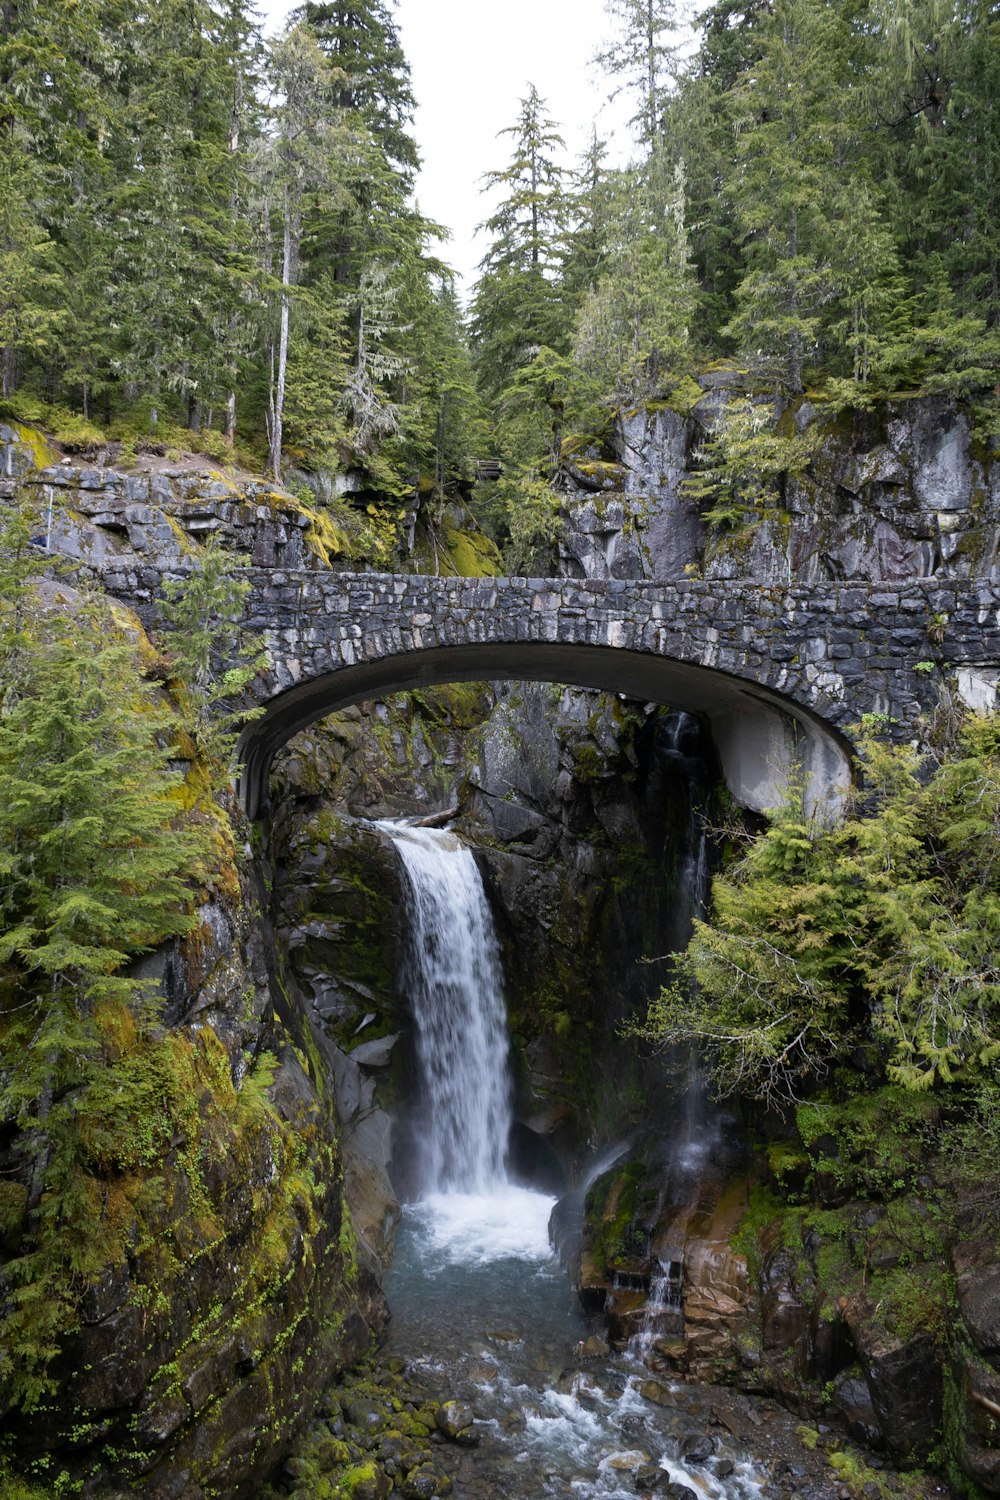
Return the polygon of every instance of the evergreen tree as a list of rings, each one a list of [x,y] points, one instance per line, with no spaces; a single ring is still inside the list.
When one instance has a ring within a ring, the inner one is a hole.
[[[363,273],[358,291],[350,300],[356,323],[355,356],[343,397],[343,403],[352,424],[352,443],[359,454],[369,453],[381,440],[395,436],[400,431],[401,415],[399,407],[390,397],[387,385],[406,370],[406,360],[392,345],[403,331],[397,310],[402,291],[398,266],[373,263]]]
[[[569,307],[576,308],[586,293],[596,286],[606,266],[619,195],[616,177],[606,166],[608,150],[606,142],[599,139],[595,128],[588,148],[581,158],[578,168],[571,174],[567,198],[567,226],[561,270],[562,293]]]
[[[656,150],[641,170],[633,170],[618,178],[615,211],[611,226],[604,274],[585,299],[578,315],[573,347],[577,360],[613,401],[637,400],[657,392],[670,372],[679,374],[690,348],[690,332],[697,296],[689,259],[683,178],[679,164],[672,171],[664,153]]]
[[[82,1279],[107,1264],[102,1197],[85,1168],[86,1149],[79,1125],[104,1078],[103,1022],[112,1014],[130,1018],[147,1007],[145,987],[127,972],[133,958],[193,926],[187,877],[205,853],[205,834],[195,826],[176,826],[178,776],[169,769],[171,751],[163,738],[174,723],[138,672],[132,646],[108,637],[107,622],[83,608],[68,621],[37,620],[19,664],[16,694],[9,694],[0,712],[0,1045],[18,1064],[0,1073],[0,1121],[17,1131],[16,1144],[28,1182],[26,1235],[5,1273],[13,1294],[4,1305],[4,1354],[0,1370],[6,1396],[31,1409],[53,1384],[47,1369],[73,1319]]]
[[[292,303],[299,280],[304,210],[307,202],[318,196],[326,203],[341,203],[345,196],[341,159],[347,149],[347,130],[334,97],[334,75],[308,28],[301,24],[291,27],[271,50],[271,80],[276,96],[276,130],[269,161],[269,180],[276,204],[281,234],[277,329],[271,348],[271,385],[269,403],[270,466],[276,481],[281,480],[284,416]]]
[[[732,173],[733,145],[732,124],[728,98],[718,81],[700,68],[684,78],[677,92],[668,99],[664,135],[660,150],[665,157],[684,168],[685,214],[692,264],[700,290],[693,322],[696,343],[702,348],[716,350],[723,346],[720,331],[732,313],[734,294],[744,268],[736,206],[726,189]]]
[[[614,41],[594,59],[611,78],[621,77],[622,81],[612,98],[623,88],[634,96],[638,107],[632,122],[643,145],[650,151],[657,141],[662,127],[665,99],[676,68],[676,48],[664,40],[679,29],[673,0],[605,0],[605,9],[614,26]]]
[[[865,798],[840,825],[820,827],[803,817],[800,796],[790,799],[730,873],[713,881],[711,919],[698,925],[689,951],[678,961],[694,989],[680,985],[664,993],[650,1011],[648,1033],[664,1042],[695,1038],[707,1048],[718,1088],[774,1102],[798,1100],[866,1034],[875,1037],[888,1080],[910,1090],[991,1080],[1000,1051],[1000,966],[996,961],[1000,890],[996,837],[1000,807],[1000,727],[995,715],[964,722],[955,747],[929,775],[922,774],[915,751],[865,739]]]
[[[519,366],[531,359],[540,347],[565,348],[566,320],[557,281],[566,213],[565,173],[555,154],[564,143],[534,86],[529,86],[516,123],[500,133],[512,137],[514,149],[507,168],[486,174],[486,190],[501,189],[502,200],[483,225],[493,238],[480,266],[481,274],[472,299],[471,334],[483,391],[495,398],[510,381]]]
[[[839,225],[855,211],[850,180],[850,121],[844,117],[850,55],[844,23],[826,0],[776,0],[773,13],[759,24],[759,60],[739,78],[730,94],[737,156],[728,192],[742,236],[745,269],[736,292],[735,312],[727,328],[758,374],[793,394],[802,392],[805,360],[817,357],[826,309],[837,285],[837,266],[844,259],[839,245]],[[868,275],[882,271],[867,254],[865,267]],[[885,243],[868,234],[868,250]]]
[[[306,22],[337,75],[337,106],[346,112],[356,112],[408,191],[420,161],[410,129],[415,103],[411,88],[409,68],[399,40],[391,6],[386,0],[309,0],[292,15],[292,21]]]
[[[40,221],[39,198],[43,191],[37,170],[9,142],[7,151],[0,148],[0,392],[5,399],[14,393],[22,363],[43,362],[53,353],[61,322],[60,308],[63,286],[55,246]]]
[[[401,445],[403,465],[425,497],[424,514],[435,525],[444,502],[473,480],[475,456],[487,451],[482,406],[477,390],[460,308],[452,276],[421,263],[409,271],[398,310],[406,325],[405,347],[410,351],[409,365],[400,388]]]

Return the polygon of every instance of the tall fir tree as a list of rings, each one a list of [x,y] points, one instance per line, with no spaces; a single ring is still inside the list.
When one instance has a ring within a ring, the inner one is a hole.
[[[393,12],[394,0],[309,0],[292,14],[310,27],[321,49],[337,73],[337,105],[346,112],[356,112],[395,171],[400,174],[407,191],[411,189],[420,158],[412,132],[412,119],[415,108],[408,63],[401,45]]]
[[[567,206],[565,169],[557,157],[565,144],[535,87],[531,85],[521,102],[517,121],[500,133],[513,139],[513,152],[506,168],[486,174],[484,191],[500,191],[500,202],[483,226],[491,237],[474,291],[471,312],[471,334],[481,381],[485,392],[495,398],[540,347],[565,348],[568,321],[556,277],[561,258]]]
[[[691,351],[691,330],[697,299],[686,230],[684,180],[680,163],[672,167],[665,153],[656,149],[643,167],[619,175],[604,273],[583,301],[576,322],[573,347],[577,360],[613,402],[635,401],[658,392],[670,375],[679,376]]]
[[[666,99],[677,65],[677,45],[669,40],[680,29],[673,0],[605,0],[605,10],[612,24],[614,39],[597,55],[596,62],[612,80],[620,80],[612,95],[624,90],[632,96],[637,106],[632,122],[641,143],[648,152],[652,150],[661,133]]]

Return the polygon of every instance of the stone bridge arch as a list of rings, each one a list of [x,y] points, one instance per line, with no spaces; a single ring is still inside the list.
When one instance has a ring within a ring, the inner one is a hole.
[[[459,681],[519,680],[542,681],[601,690],[698,713],[708,722],[729,788],[740,803],[762,811],[775,805],[794,768],[802,767],[809,779],[812,800],[842,801],[851,776],[849,742],[831,726],[767,690],[754,688],[720,671],[618,647],[565,642],[510,642],[504,644],[473,642],[466,645],[421,647],[334,669],[284,689],[268,700],[263,715],[245,730],[239,748],[239,797],[251,817],[265,807],[268,772],[274,755],[296,732],[341,707],[393,693]]]
[[[600,689],[700,713],[711,728],[728,786],[743,805],[762,811],[774,806],[794,769],[801,767],[809,779],[810,801],[837,807],[852,776],[850,726],[866,714],[883,714],[905,735],[936,696],[928,665],[963,668],[991,693],[1000,663],[1000,591],[994,585],[937,585],[926,579],[893,590],[850,583],[780,589],[740,583],[425,578],[412,575],[253,573],[245,624],[267,639],[272,664],[255,688],[264,713],[247,727],[239,746],[241,800],[252,816],[266,803],[267,776],[273,755],[296,732],[333,710],[375,696],[452,681],[502,679],[544,680]]]

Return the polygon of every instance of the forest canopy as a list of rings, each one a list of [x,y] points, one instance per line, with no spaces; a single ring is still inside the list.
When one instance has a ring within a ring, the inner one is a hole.
[[[566,455],[599,448],[617,411],[645,401],[679,399],[693,374],[722,359],[781,406],[803,395],[843,407],[919,389],[981,400],[997,383],[1000,300],[1000,18],[994,5],[840,0],[720,0],[697,18],[697,46],[682,57],[677,9],[665,0],[608,0],[611,43],[595,61],[601,88],[631,100],[636,147],[632,165],[613,169],[597,132],[580,162],[569,162],[557,122],[529,83],[485,177],[493,211],[484,211],[483,258],[466,319],[444,258],[443,230],[422,217],[415,202],[414,96],[390,0],[301,4],[277,39],[265,40],[245,0],[16,2],[0,18],[0,395],[9,414],[46,421],[70,442],[116,435],[126,447],[182,442],[225,460],[235,449],[279,479],[349,469],[397,521],[400,496],[417,494],[432,513],[448,495],[471,493],[477,457],[500,457],[504,479],[478,506],[515,565],[546,558],[554,533],[555,492]]]

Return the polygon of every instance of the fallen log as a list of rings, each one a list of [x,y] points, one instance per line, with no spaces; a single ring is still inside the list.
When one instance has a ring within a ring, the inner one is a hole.
[[[412,826],[418,828],[434,828],[442,826],[457,816],[460,810],[457,805],[449,809],[431,814],[415,822]]]

